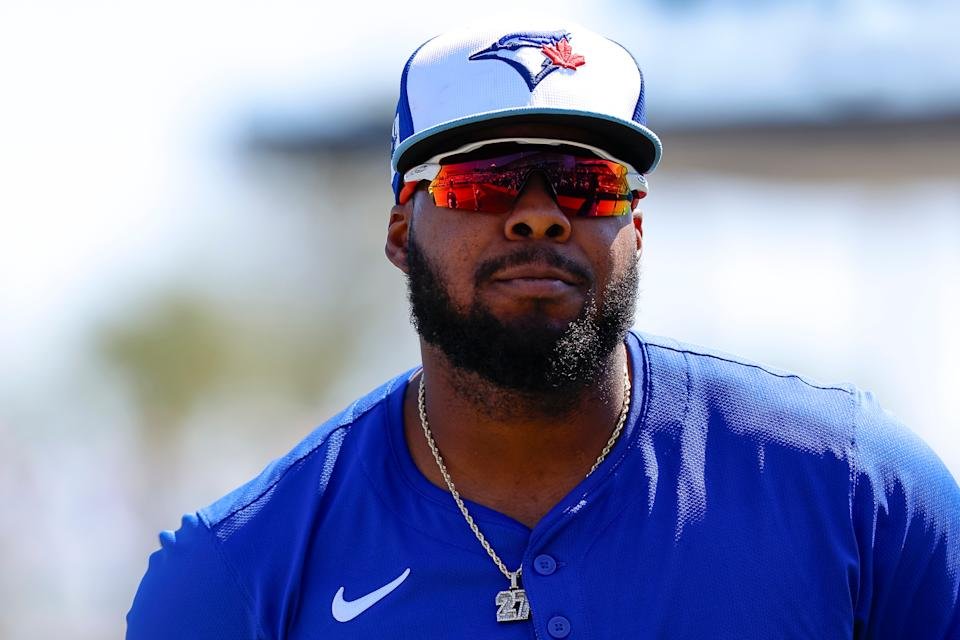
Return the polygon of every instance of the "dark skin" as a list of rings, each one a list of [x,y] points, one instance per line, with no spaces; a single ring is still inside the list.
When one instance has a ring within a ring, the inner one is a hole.
[[[584,478],[612,433],[623,402],[623,373],[627,356],[624,348],[617,348],[609,357],[599,384],[582,392],[571,410],[562,416],[548,416],[524,408],[524,398],[470,373],[456,370],[441,351],[421,339],[422,368],[428,384],[427,414],[430,427],[451,476],[463,497],[498,511],[531,528]],[[598,292],[637,259],[642,246],[642,215],[599,218],[569,218],[559,210],[542,178],[534,174],[516,200],[513,210],[500,215],[438,208],[424,189],[419,190],[409,202],[391,209],[385,251],[390,262],[407,273],[407,240],[411,222],[415,223],[417,242],[431,262],[439,268],[454,304],[462,310],[479,299],[502,321],[537,319],[545,325],[567,326],[582,311],[590,285],[566,274],[547,272],[539,265],[514,267],[476,283],[474,274],[481,261],[511,253],[519,243],[544,243],[592,271]],[[404,433],[413,461],[426,478],[441,488],[447,489],[422,431],[417,404],[418,373],[407,388],[404,409]],[[475,391],[469,395],[458,391],[465,383]]]

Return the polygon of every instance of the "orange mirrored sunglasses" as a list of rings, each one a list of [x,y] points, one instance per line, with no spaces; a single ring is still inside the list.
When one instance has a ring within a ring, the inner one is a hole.
[[[550,186],[555,201],[563,213],[572,217],[603,217],[629,215],[647,193],[647,184],[644,177],[618,161],[550,150],[534,150],[450,163],[429,163],[416,166],[404,174],[404,185],[399,196],[399,204],[409,201],[420,182],[429,181],[428,191],[436,206],[464,211],[497,214],[510,212],[517,197],[534,173],[542,175]]]

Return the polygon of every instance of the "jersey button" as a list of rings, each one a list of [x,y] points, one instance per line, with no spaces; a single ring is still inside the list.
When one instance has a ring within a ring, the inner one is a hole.
[[[553,616],[547,623],[547,630],[551,637],[556,638],[564,638],[569,635],[571,628],[569,620],[562,616]]]
[[[557,567],[556,561],[550,555],[542,554],[536,557],[533,562],[536,572],[541,575],[545,576],[553,574]]]

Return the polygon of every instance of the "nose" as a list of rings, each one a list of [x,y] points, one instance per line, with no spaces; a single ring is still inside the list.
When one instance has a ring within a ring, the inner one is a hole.
[[[515,240],[528,239],[533,240],[548,239],[558,242],[567,242],[571,233],[571,225],[569,219],[559,208],[552,195],[552,190],[541,173],[533,173],[523,187],[505,221],[504,233],[508,239]]]

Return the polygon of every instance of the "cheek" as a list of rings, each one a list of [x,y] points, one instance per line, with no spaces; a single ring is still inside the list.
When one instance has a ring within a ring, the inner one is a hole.
[[[637,258],[635,232],[631,221],[618,219],[615,224],[611,224],[601,230],[593,229],[595,233],[591,245],[593,249],[589,252],[594,256],[593,265],[599,282],[606,283],[621,277]],[[584,220],[583,223],[600,222],[608,222],[595,220]]]
[[[637,243],[637,237],[634,225],[630,222],[622,227],[619,231],[612,247],[615,262],[620,272],[626,267],[637,261],[639,254]]]
[[[415,217],[415,235],[417,243],[434,268],[438,271],[451,300],[458,309],[465,310],[473,301],[474,277],[483,248],[479,240],[488,234],[484,227],[487,216],[458,214],[430,207]]]
[[[460,311],[465,311],[472,304],[474,297],[474,275],[476,268],[476,263],[471,259],[472,253],[471,249],[466,243],[453,241],[447,244],[444,248],[445,261],[442,267],[443,274],[451,300]]]

